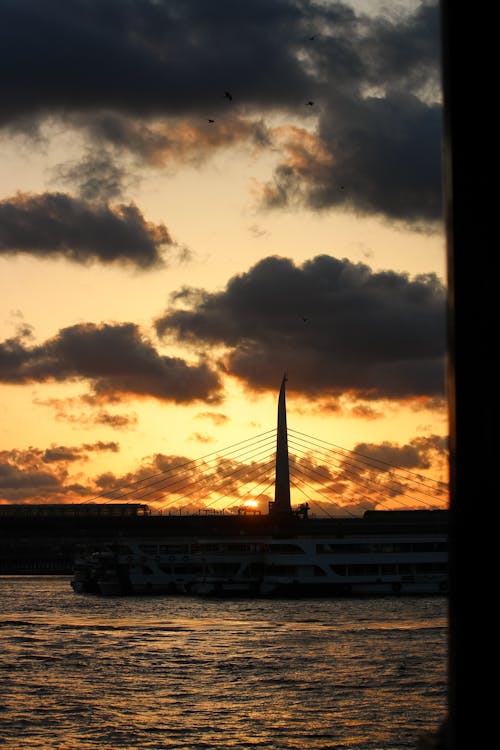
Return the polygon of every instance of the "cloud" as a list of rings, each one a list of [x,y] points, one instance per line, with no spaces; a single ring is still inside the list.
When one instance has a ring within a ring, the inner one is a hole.
[[[214,442],[214,438],[208,434],[204,433],[194,432],[196,433],[192,433],[188,439],[199,443],[206,444]]]
[[[263,484],[272,483],[274,472],[274,445],[271,446],[271,456],[263,461],[245,461],[213,455],[201,459],[193,460],[177,455],[156,454],[145,458],[137,469],[120,476],[107,472],[97,477],[95,483],[100,490],[99,496],[116,501],[124,501],[132,492],[136,502],[143,502],[161,507],[167,511],[187,507],[193,509],[214,508],[217,502],[227,507],[236,503],[241,504],[255,485],[256,475]],[[202,443],[207,442],[205,435],[193,434],[192,439]]]
[[[143,116],[208,111],[226,111],[229,106],[223,91],[229,87],[234,91],[234,104],[241,98],[278,97],[283,98],[282,82],[295,80],[295,88],[304,88],[307,77],[293,55],[289,42],[296,43],[300,25],[306,21],[308,8],[301,11],[292,2],[255,0],[250,5],[221,2],[207,12],[206,4],[200,0],[189,0],[181,5],[151,0],[132,0],[125,4],[115,0],[69,0],[63,7],[55,0],[48,0],[42,7],[34,0],[20,0],[2,8],[0,46],[3,64],[9,63],[2,108],[4,121],[12,121],[22,116],[67,111],[89,111],[100,109]]]
[[[293,129],[281,134],[284,149],[288,156],[276,169],[273,179],[263,186],[262,204],[271,208],[291,207],[304,204],[316,211],[340,207],[362,214],[379,214],[404,223],[439,225],[442,219],[441,184],[441,110],[438,105],[430,106],[411,95],[392,91],[385,96],[353,101],[340,96],[334,101],[326,103],[320,119],[320,134],[313,136],[305,130]]]
[[[183,118],[173,116],[168,119],[155,118],[154,120],[142,119],[112,112],[98,112],[76,117],[66,116],[66,120],[72,127],[84,130],[90,138],[94,148],[104,145],[111,148],[117,156],[133,157],[135,165],[173,169],[185,164],[199,166],[218,151],[247,143],[256,150],[271,145],[271,134],[261,119],[234,115],[230,113],[210,125],[205,117],[187,115]]]
[[[353,451],[340,460],[336,479],[340,484],[353,485],[362,493],[369,493],[375,500],[374,508],[378,504],[385,508],[387,502],[399,501],[402,507],[446,507],[448,503],[448,483],[429,480],[421,473],[431,469],[447,477],[448,457],[448,446],[446,437],[435,435],[418,437],[403,445],[387,441],[377,444],[358,443]]]
[[[138,421],[137,415],[133,414],[112,414],[104,410],[100,410],[93,420],[94,425],[100,425],[109,427],[114,430],[130,429],[136,426]]]
[[[296,266],[289,258],[267,257],[246,272],[231,278],[223,291],[211,293],[198,289],[184,289],[172,297],[184,304],[184,309],[170,309],[155,322],[158,336],[174,336],[197,347],[225,346],[227,352],[224,362],[227,373],[243,381],[249,388],[275,390],[285,370],[289,376],[289,389],[311,397],[338,397],[342,395],[366,401],[385,399],[425,401],[444,397],[446,289],[434,274],[418,276],[412,279],[406,274],[389,271],[374,272],[367,265],[323,255]]]
[[[38,503],[79,502],[95,489],[90,485],[86,487],[73,481],[69,473],[69,467],[77,461],[88,461],[88,453],[109,450],[115,452],[119,449],[115,442],[97,442],[81,446],[53,446],[45,450],[31,447],[25,450],[0,451],[0,502],[34,502]]]
[[[50,448],[45,450],[42,455],[41,460],[46,463],[88,460],[87,453],[108,451],[115,452],[119,452],[119,444],[114,441],[110,442],[106,442],[98,441],[98,442],[77,447],[59,446],[54,445]]]
[[[447,456],[448,446],[447,437],[432,435],[424,437],[417,437],[405,445],[401,445],[386,441],[379,444],[359,443],[355,445],[354,452],[359,454],[368,459],[373,459],[372,463],[366,465],[381,473],[389,472],[395,467],[402,469],[428,469],[434,456]]]
[[[366,509],[396,507],[403,508],[433,508],[446,507],[448,502],[448,485],[425,476],[422,472],[430,470],[443,476],[447,475],[448,456],[446,439],[441,436],[429,435],[416,438],[404,445],[386,441],[379,444],[358,443],[352,451],[322,442],[309,451],[304,449],[303,435],[292,430],[289,444],[291,456],[291,476],[300,478],[306,475],[311,483],[321,485],[318,495],[309,494],[309,498],[314,497],[312,508],[318,503],[322,506],[332,503],[344,511],[358,515]],[[312,445],[310,440],[305,445]]]
[[[18,467],[0,458],[0,498],[14,502],[26,498],[30,498],[35,492],[43,492],[51,494],[59,489],[60,483],[60,478],[49,471],[32,469],[30,470]]]
[[[101,150],[98,154],[90,151],[81,159],[58,165],[53,171],[56,178],[76,189],[79,197],[83,201],[98,201],[107,202],[121,197],[128,182],[126,168],[118,164],[112,155]]]
[[[253,224],[248,227],[248,230],[252,236],[256,239],[268,235],[268,231],[264,229],[263,229],[257,224]]]
[[[214,425],[218,426],[226,423],[229,421],[229,417],[223,413],[215,412],[202,412],[198,414],[197,413],[196,418],[204,419],[208,419],[212,421]]]
[[[153,0],[99,0],[37,3],[33,0],[21,0],[3,6],[0,12],[0,63],[9,73],[3,82],[1,123],[7,132],[37,133],[44,122],[59,122],[88,134],[89,143],[125,153],[150,166],[200,163],[216,150],[247,142],[277,151],[279,163],[272,178],[264,183],[264,206],[273,207],[304,205],[317,211],[338,207],[357,213],[382,215],[389,219],[434,227],[441,219],[441,95],[439,2],[420,2],[403,12],[399,6],[392,16],[385,12],[366,14],[354,10],[348,3],[283,0],[254,0],[250,3],[219,2],[208,12],[205,0],[185,0],[182,5]],[[285,139],[272,133],[277,116],[298,124],[295,136]],[[117,176],[102,173],[100,184],[86,180],[86,190],[105,189],[117,196]],[[231,103],[223,95],[227,88],[234,94]],[[297,162],[297,151],[301,150],[305,159]]]
[[[105,264],[122,263],[146,269],[162,264],[161,249],[173,244],[167,228],[162,224],[156,225],[146,222],[138,208],[133,204],[112,207],[107,204],[86,202],[63,193],[46,193],[38,195],[18,193],[15,197],[0,201],[0,255],[29,254],[42,258],[60,257],[82,264],[98,261]]]
[[[196,364],[190,364],[179,358],[160,355],[135,324],[129,323],[112,325],[108,324],[96,325],[88,323],[62,329],[57,336],[40,345],[26,347],[20,338],[9,339],[0,344],[0,382],[19,384],[32,383],[85,381],[90,382],[95,403],[111,402],[127,398],[154,398],[164,401],[184,404],[199,400],[214,403],[220,401],[222,387],[219,377],[206,362],[201,360]]]
[[[105,409],[100,408],[94,413],[89,412],[89,406],[92,410],[96,403],[96,397],[86,394],[78,398],[56,399],[57,398],[45,399],[37,398],[33,399],[33,404],[49,407],[55,411],[55,419],[79,425],[80,427],[91,428],[97,425],[109,427],[114,430],[127,430],[135,427],[139,421],[136,413],[125,414],[111,413]]]

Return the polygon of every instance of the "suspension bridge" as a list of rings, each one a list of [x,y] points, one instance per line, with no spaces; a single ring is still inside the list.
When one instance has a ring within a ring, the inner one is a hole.
[[[377,458],[311,436],[287,426],[284,376],[279,395],[277,427],[196,459],[185,461],[178,459],[159,471],[135,481],[109,489],[93,498],[91,502],[110,503],[139,503],[147,505],[153,514],[253,514],[251,513],[285,515],[292,513],[329,518],[363,515],[366,510],[424,510],[445,509],[448,504],[448,484],[400,466],[396,466]]]

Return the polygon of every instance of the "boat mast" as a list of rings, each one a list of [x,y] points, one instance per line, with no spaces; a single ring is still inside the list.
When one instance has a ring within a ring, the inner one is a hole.
[[[289,466],[286,411],[285,384],[287,379],[286,374],[284,374],[279,394],[278,407],[277,434],[275,476],[275,496],[274,503],[270,503],[270,515],[283,517],[292,515],[290,494]]]

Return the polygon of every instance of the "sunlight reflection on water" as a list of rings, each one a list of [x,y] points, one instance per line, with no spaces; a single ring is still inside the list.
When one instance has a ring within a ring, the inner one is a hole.
[[[192,598],[104,598],[74,595],[66,578],[0,578],[3,694],[0,733],[5,750],[99,750],[186,750],[243,748],[330,750],[335,747],[356,750],[399,750],[416,747],[418,737],[426,729],[436,729],[446,713],[447,687],[447,601],[441,597],[346,600],[215,601]]]

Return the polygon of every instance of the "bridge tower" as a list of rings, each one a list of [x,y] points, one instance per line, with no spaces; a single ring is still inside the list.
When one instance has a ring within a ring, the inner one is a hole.
[[[269,504],[269,515],[273,517],[285,518],[292,516],[290,493],[289,464],[287,426],[285,386],[287,378],[285,373],[282,380],[278,402],[277,435],[276,452],[275,475],[275,495],[274,502]]]

